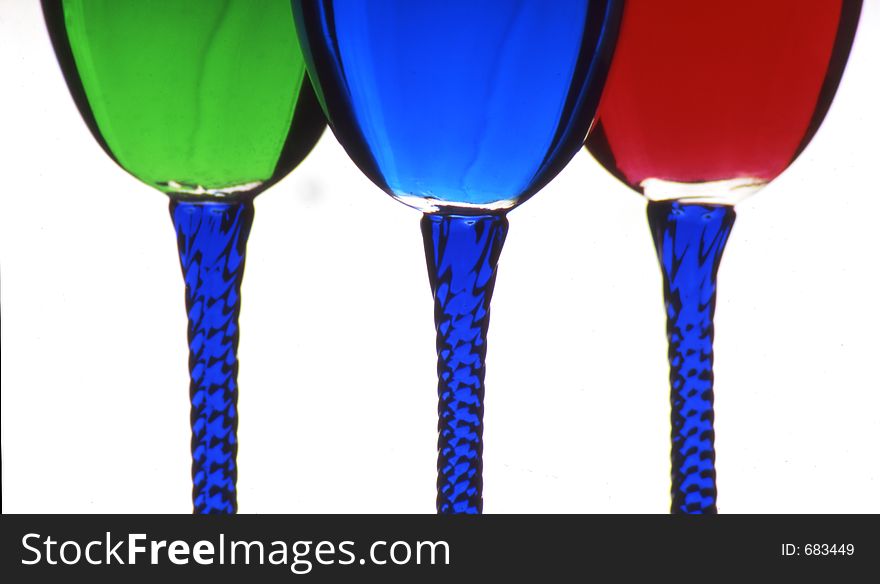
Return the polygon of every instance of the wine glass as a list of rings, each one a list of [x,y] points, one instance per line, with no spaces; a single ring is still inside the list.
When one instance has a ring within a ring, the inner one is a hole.
[[[757,191],[783,172],[809,143],[827,113],[847,61],[861,9],[861,0],[716,0],[669,0],[662,2],[631,0],[626,6],[615,56],[595,126],[586,147],[608,171],[649,199],[647,214],[664,280],[672,412],[671,487],[673,513],[715,513],[717,497],[713,421],[713,325],[717,269],[735,218],[734,203]]]
[[[321,136],[325,122],[306,77],[289,0],[205,0],[197,3],[172,0],[42,0],[43,11],[55,52],[76,105],[98,143],[125,171],[168,195],[186,288],[191,406],[194,513],[233,513],[237,510],[236,481],[239,310],[246,243],[253,219],[253,199],[296,167]]]
[[[439,422],[437,509],[439,513],[480,513],[482,509],[482,445],[486,340],[496,267],[508,227],[506,213],[550,182],[580,148],[593,120],[616,37],[621,5],[619,1],[541,0],[474,2],[470,0],[305,0],[294,3],[295,18],[310,77],[334,133],[356,165],[384,192],[423,213],[421,226],[435,308],[438,364]]]

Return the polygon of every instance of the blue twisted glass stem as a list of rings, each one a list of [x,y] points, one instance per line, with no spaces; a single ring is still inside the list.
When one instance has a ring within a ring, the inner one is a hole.
[[[421,222],[430,280],[435,302],[435,323],[437,334],[439,415],[437,511],[443,514],[477,514],[482,512],[482,468],[485,359],[490,303],[494,287],[497,263],[509,226],[504,214],[475,216],[425,214]]]
[[[189,323],[188,327],[192,441],[192,470],[194,514],[231,514],[237,511],[236,484],[238,365],[236,353],[239,337],[240,290],[244,269],[246,244],[253,218],[252,201],[188,201],[172,199],[170,209],[177,236],[180,260],[186,286],[186,305]]]
[[[649,202],[648,218],[664,279],[664,295],[667,318],[668,357],[670,366],[672,442],[671,453],[672,513],[717,514],[716,501],[717,496],[714,442],[713,346],[717,272],[726,242],[735,219],[735,210],[730,206],[670,202]]]

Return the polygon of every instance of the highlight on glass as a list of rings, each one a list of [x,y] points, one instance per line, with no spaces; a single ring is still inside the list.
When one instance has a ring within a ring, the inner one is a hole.
[[[439,422],[437,511],[441,513],[480,513],[482,509],[482,478],[484,387],[487,330],[497,264],[508,228],[506,213],[533,195],[556,176],[582,145],[593,120],[616,39],[621,3],[614,0],[495,1],[449,0],[302,0],[294,3],[295,17],[310,76],[333,132],[358,167],[384,192],[423,213],[421,226],[435,308],[438,366]]]
[[[296,167],[316,143],[326,124],[305,75],[289,0],[203,0],[195,3],[172,0],[42,0],[43,11],[55,52],[71,93],[88,128],[109,156],[134,177],[168,195],[184,278],[188,326],[192,440],[193,505],[195,513],[233,513],[237,510],[236,481],[239,312],[246,243],[254,215],[253,199]]]
[[[717,270],[735,218],[734,204],[756,192],[782,173],[810,142],[825,117],[843,74],[860,14],[862,0],[663,0],[629,0],[626,4],[618,44],[595,127],[587,141],[587,148],[608,171],[648,199],[648,219],[663,274],[671,390],[672,513],[715,513],[717,496],[713,420],[713,345]]]

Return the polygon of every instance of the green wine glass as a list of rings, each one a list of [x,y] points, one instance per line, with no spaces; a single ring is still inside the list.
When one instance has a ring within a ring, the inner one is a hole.
[[[253,199],[296,167],[317,142],[326,123],[306,77],[289,0],[203,0],[197,3],[174,0],[42,0],[44,16],[57,57],[71,93],[87,126],[108,155],[133,176],[168,195],[186,287],[191,405],[193,501],[195,513],[234,513],[237,509],[237,386],[240,295],[247,240],[253,218]]]

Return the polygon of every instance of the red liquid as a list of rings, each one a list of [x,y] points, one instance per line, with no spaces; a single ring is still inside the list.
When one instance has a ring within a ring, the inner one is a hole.
[[[603,165],[636,189],[649,178],[688,183],[740,178],[773,179],[787,167],[810,138],[827,111],[846,61],[862,2],[855,0],[628,0],[620,36],[600,109],[598,124],[586,146]]]

